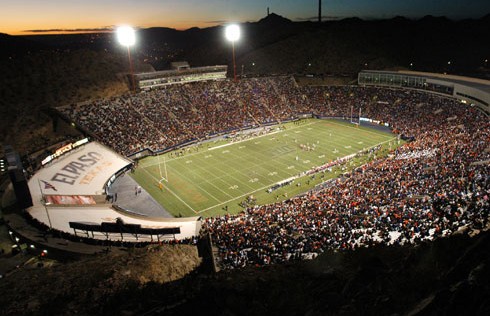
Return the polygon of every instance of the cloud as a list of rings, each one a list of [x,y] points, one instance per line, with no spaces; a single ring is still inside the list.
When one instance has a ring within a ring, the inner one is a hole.
[[[28,33],[73,33],[94,32],[110,32],[114,30],[114,27],[110,26],[112,27],[91,28],[86,28],[66,29],[39,29],[27,30],[23,30],[23,32]]]
[[[311,17],[303,17],[295,18],[295,21],[301,22],[304,21],[316,21],[318,20],[318,16],[313,16]],[[335,16],[328,16],[324,15],[326,16],[322,16],[322,21],[331,20],[337,20],[342,19],[345,17]]]
[[[218,24],[222,24],[229,23],[229,21],[227,20],[216,20],[212,21],[204,21],[205,24],[214,24],[214,25]]]

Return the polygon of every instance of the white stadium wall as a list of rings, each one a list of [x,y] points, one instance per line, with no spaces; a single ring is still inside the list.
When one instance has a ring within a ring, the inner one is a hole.
[[[178,228],[179,233],[161,238],[166,239],[187,239],[198,235],[201,227],[201,223],[199,217],[185,218],[155,218],[138,216],[121,210],[105,200],[105,185],[118,173],[132,164],[130,160],[97,142],[91,142],[67,152],[45,164],[41,169],[32,176],[28,183],[34,205],[27,209],[32,218],[53,229],[63,232],[73,234],[77,233],[69,224],[74,222],[85,225],[99,226],[105,223],[115,223],[119,221],[129,225],[140,225],[142,229],[155,230],[169,228]],[[121,240],[133,242],[145,242],[154,241],[161,236],[114,233],[108,234],[91,232],[91,238],[103,240]],[[79,232],[77,234],[88,237],[88,232]]]

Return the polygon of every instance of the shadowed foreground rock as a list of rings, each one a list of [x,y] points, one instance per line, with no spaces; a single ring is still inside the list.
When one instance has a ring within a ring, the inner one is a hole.
[[[347,253],[326,253],[314,261],[222,272],[215,275],[201,274],[197,268],[200,263],[195,246],[166,246],[149,249],[136,249],[125,253],[104,255],[97,258],[45,268],[18,272],[3,280],[0,287],[3,294],[1,299],[2,313],[9,315],[60,315],[120,315],[193,315],[197,314],[230,315],[378,315],[387,314],[412,315],[434,315],[457,314],[490,315],[490,233],[486,232],[473,238],[461,235],[414,247],[379,247]]]
[[[138,297],[139,291],[180,279],[191,273],[199,266],[201,261],[194,246],[181,245],[167,246],[153,246],[143,249],[128,249],[124,251],[115,249],[107,254],[74,262],[56,264],[50,267],[36,268],[24,268],[4,279],[0,280],[0,296],[1,314],[10,315],[26,315],[39,314],[60,315],[58,314],[72,315],[76,313],[87,314],[98,314],[102,313],[111,314],[110,310],[115,309],[126,300],[124,293],[134,293],[134,297]]]

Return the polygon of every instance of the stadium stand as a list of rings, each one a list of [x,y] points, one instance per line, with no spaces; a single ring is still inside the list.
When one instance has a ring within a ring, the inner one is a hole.
[[[154,152],[172,148],[186,142],[234,130],[292,119],[304,113],[322,117],[347,117],[361,109],[366,116],[388,124],[394,132],[412,141],[390,153],[389,158],[375,160],[315,191],[276,204],[248,207],[241,215],[207,218],[203,228],[210,233],[219,251],[220,260],[224,267],[235,268],[251,265],[263,265],[313,257],[327,249],[342,251],[379,244],[391,244],[400,245],[420,242],[447,235],[462,229],[480,229],[488,225],[490,185],[489,160],[490,125],[486,115],[473,107],[466,106],[454,99],[419,91],[389,88],[348,86],[336,87],[298,87],[292,77],[243,79],[237,83],[230,81],[201,82],[169,86],[164,89],[81,105],[71,105],[59,111],[84,128],[91,131],[104,143],[127,156],[149,147]]]

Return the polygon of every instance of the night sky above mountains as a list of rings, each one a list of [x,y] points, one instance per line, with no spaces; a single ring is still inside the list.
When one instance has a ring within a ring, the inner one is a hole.
[[[193,27],[206,27],[234,22],[256,21],[265,16],[268,6],[271,11],[294,21],[316,20],[318,15],[318,0],[312,0],[158,0],[90,0],[80,1],[48,0],[44,1],[32,0],[14,1],[0,0],[0,32],[15,35],[63,33],[112,30],[115,25],[128,24],[143,28],[161,26],[179,29],[187,29]],[[490,12],[490,1],[485,0],[322,0],[323,20],[333,20],[351,17],[359,17],[365,19],[381,19],[402,16],[410,18],[419,18],[426,15],[445,16],[452,19],[479,18]]]

